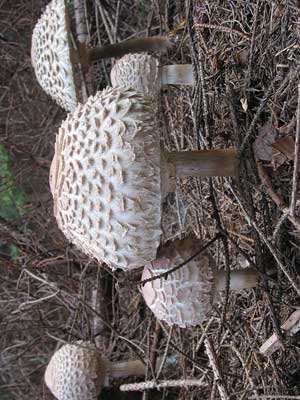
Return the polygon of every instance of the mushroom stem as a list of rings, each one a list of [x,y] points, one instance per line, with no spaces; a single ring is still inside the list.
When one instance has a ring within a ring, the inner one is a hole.
[[[121,378],[131,376],[144,376],[146,373],[146,365],[142,361],[138,360],[134,360],[130,361],[113,363],[106,360],[106,368],[107,374],[113,378]],[[177,364],[177,359],[173,356],[168,356],[165,361],[165,367]],[[158,371],[163,361],[163,357],[159,357],[156,362],[155,369],[156,373]]]
[[[240,290],[252,288],[257,286],[259,281],[259,275],[257,271],[253,268],[244,268],[246,269],[235,271],[230,271],[230,290]],[[225,271],[221,271],[217,273],[217,277],[216,290],[218,291],[225,290],[226,287],[227,275]]]
[[[192,69],[192,65],[190,64],[184,64],[180,65],[168,65],[160,67],[161,71],[161,79],[162,85],[168,85],[166,84],[173,85],[194,85],[195,81]]]
[[[169,38],[165,36],[154,36],[147,38],[140,38],[130,39],[125,41],[96,48],[89,50],[87,50],[88,54],[88,59],[90,63],[99,59],[113,57],[120,57],[128,53],[151,52],[164,52],[171,47],[171,42]]]
[[[236,150],[232,148],[228,149],[203,150],[195,151],[172,152],[164,154],[166,162],[170,180],[176,176],[178,177],[197,176],[209,177],[218,176],[236,176]]]

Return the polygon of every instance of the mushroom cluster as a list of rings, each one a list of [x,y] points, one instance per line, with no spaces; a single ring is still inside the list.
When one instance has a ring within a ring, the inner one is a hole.
[[[191,64],[160,66],[158,60],[149,54],[126,54],[135,52],[164,51],[171,45],[168,37],[138,38],[96,49],[89,49],[82,43],[75,50],[72,44],[68,11],[65,0],[51,0],[35,27],[32,36],[31,58],[37,79],[44,90],[64,108],[71,112],[62,124],[56,137],[55,151],[50,170],[50,186],[54,202],[54,214],[59,227],[69,241],[86,254],[112,267],[127,270],[144,267],[143,278],[147,280],[142,289],[145,301],[158,319],[183,327],[195,326],[207,318],[216,299],[216,293],[225,287],[226,278],[224,273],[218,271],[214,260],[208,252],[201,253],[181,268],[169,274],[166,279],[151,279],[186,260],[199,249],[199,240],[191,238],[174,242],[160,249],[157,255],[161,236],[162,202],[167,193],[175,189],[176,178],[190,176],[236,176],[236,149],[228,149],[174,152],[168,153],[160,148],[160,127],[155,114],[155,103],[161,87],[168,84],[195,85]],[[45,373],[45,382],[53,394],[60,400],[94,399],[98,396],[109,374],[114,377],[145,374],[145,365],[139,361],[113,364],[101,357],[93,343],[81,341],[64,346],[52,356]],[[85,65],[100,58],[124,56],[115,64],[111,72],[112,88],[108,88],[90,97],[84,105],[79,104],[75,72],[77,63]],[[258,283],[257,271],[249,269],[231,273],[230,288],[237,289],[253,287]]]

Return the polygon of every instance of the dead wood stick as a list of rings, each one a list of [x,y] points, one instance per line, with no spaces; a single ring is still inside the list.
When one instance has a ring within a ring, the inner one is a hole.
[[[204,343],[209,360],[210,365],[212,368],[216,382],[220,396],[222,400],[228,400],[229,398],[224,382],[223,376],[221,370],[218,365],[216,355],[213,347],[208,338],[204,339]]]
[[[195,379],[191,380],[185,379],[181,379],[183,380],[165,380],[160,382],[152,381],[147,381],[139,383],[128,384],[124,384],[120,386],[120,390],[123,391],[143,391],[151,389],[158,389],[174,387],[181,387],[185,388],[192,387],[201,387],[206,386],[206,382],[204,384],[202,379]]]
[[[293,182],[293,186],[291,199],[290,210],[290,214],[294,219],[295,217],[295,211],[297,196],[298,188],[299,170],[299,166],[300,144],[300,85],[298,85],[298,107],[297,105],[296,128],[295,146],[294,155],[294,161]]]
[[[281,328],[284,332],[289,334],[290,336],[295,335],[299,330],[300,332],[300,309],[298,310],[297,310],[292,314],[290,316],[281,327]],[[280,342],[275,332],[259,349],[262,354],[266,356],[270,356],[271,355],[276,351],[281,348]]]
[[[86,43],[87,41],[88,35],[86,19],[85,15],[85,11],[84,0],[74,0],[74,10],[76,25],[76,33],[78,42],[82,43]]]

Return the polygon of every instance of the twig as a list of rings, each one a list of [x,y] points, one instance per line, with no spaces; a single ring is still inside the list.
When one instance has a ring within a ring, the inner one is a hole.
[[[194,26],[197,27],[205,28],[214,29],[225,32],[230,33],[236,34],[248,40],[250,40],[250,36],[242,32],[231,28],[213,24],[205,23],[201,23],[201,22],[199,23],[195,23]]]
[[[172,337],[173,329],[173,325],[170,329],[166,344],[165,349],[159,369],[156,376],[156,380],[157,378],[158,380],[160,375],[166,360],[167,355],[170,343],[170,341]],[[161,329],[161,324],[158,322],[160,326]]]
[[[159,390],[164,388],[177,387],[182,388],[197,387],[201,387],[206,386],[201,379],[187,380],[189,379],[184,379],[180,380],[167,380],[159,382],[152,381],[140,382],[142,383],[125,384],[120,386],[120,390],[125,392],[138,391],[143,391],[151,389],[155,389]]]
[[[251,399],[252,400],[300,400],[300,396],[286,395],[261,395],[259,396],[255,396],[249,397],[249,400]]]
[[[73,5],[75,17],[76,25],[76,29],[77,39],[79,43],[86,43],[87,41],[88,34],[87,29],[87,25],[86,21],[85,14],[84,0],[74,0],[74,5]]]
[[[298,189],[299,167],[300,145],[300,84],[298,84],[298,97],[297,116],[296,133],[295,142],[294,159],[293,184],[293,185],[290,208],[290,213],[292,217],[295,217],[295,211],[297,196]]]
[[[151,348],[150,355],[150,362],[153,368],[154,370],[155,368],[157,357],[157,350],[158,346],[161,336],[161,327],[158,321],[156,321],[155,324],[154,337]]]
[[[96,3],[98,7],[99,12],[101,16],[103,23],[105,27],[106,32],[109,39],[109,41],[112,45],[114,43],[114,39],[113,37],[105,15],[102,4],[101,4],[100,0],[96,0]]]
[[[253,24],[252,28],[251,43],[250,47],[248,63],[247,75],[247,85],[246,83],[247,89],[250,85],[252,75],[252,71],[254,54],[254,50],[256,42],[256,37],[257,29],[258,23],[257,25],[258,17],[258,12],[260,8],[260,6],[259,1],[256,6],[256,7]]]
[[[185,265],[187,264],[195,258],[213,244],[215,241],[219,239],[222,235],[219,233],[211,240],[198,251],[196,253],[180,264],[160,274],[154,276],[150,278],[143,280],[140,282],[140,286],[144,286],[146,283],[162,278],[167,279],[169,275],[170,274],[181,268]]]
[[[251,388],[256,396],[258,396],[258,391],[257,391],[254,383],[249,371],[246,363],[237,347],[235,346],[234,342],[232,342],[231,347],[234,352],[237,356],[242,365],[248,380],[250,384]]]
[[[222,372],[217,363],[216,355],[212,345],[211,344],[207,336],[204,342],[204,343],[209,360],[210,365],[212,368],[216,382],[219,392],[220,396],[222,400],[228,400],[229,398],[226,388],[223,382],[224,382]]]

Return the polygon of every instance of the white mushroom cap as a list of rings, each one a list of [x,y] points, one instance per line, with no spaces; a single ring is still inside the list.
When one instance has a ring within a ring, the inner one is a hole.
[[[58,400],[95,400],[99,394],[104,384],[106,372],[105,361],[103,361],[97,352],[95,346],[89,342],[79,341],[73,344],[66,344],[54,353],[46,369],[44,378],[45,382],[49,389]]]
[[[65,0],[52,0],[47,6],[43,14],[35,26],[32,37],[31,58],[37,79],[42,88],[62,107],[68,111],[73,111],[78,103],[78,99],[70,53],[71,48],[70,46],[65,3]]]
[[[143,53],[137,53],[133,54],[128,54],[117,60],[112,69],[110,75],[112,86],[132,87],[137,91],[141,92],[148,96],[155,97],[161,88],[161,77],[158,60],[149,54]]]
[[[62,124],[56,139],[55,154],[51,168],[50,184],[54,200],[54,212],[59,226],[66,238],[87,254],[111,266],[126,269],[134,268],[144,265],[155,258],[161,235],[160,138],[156,120],[152,114],[153,104],[138,93],[131,89],[108,88],[89,98],[85,105],[79,105]]]
[[[145,284],[142,289],[142,293],[146,303],[158,319],[164,321],[170,325],[177,325],[183,328],[197,325],[203,321],[211,310],[214,297],[216,268],[213,258],[206,252],[202,252],[191,261],[185,265],[169,275],[167,279],[162,278],[151,281]],[[172,268],[181,264],[193,255],[197,253],[201,247],[201,241],[194,238],[188,238],[181,241],[177,240],[167,245],[159,251],[158,255],[156,260],[145,266],[142,278],[144,280],[159,274],[163,273]]]

